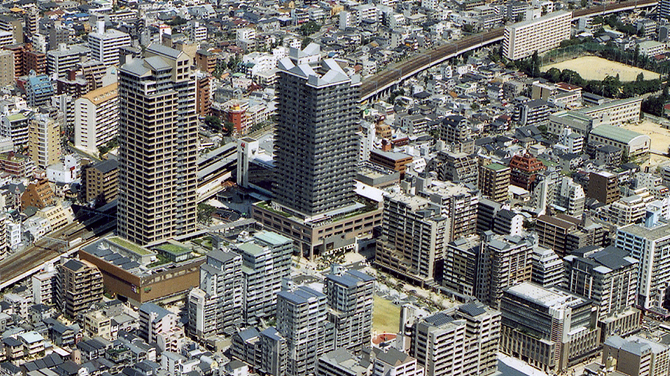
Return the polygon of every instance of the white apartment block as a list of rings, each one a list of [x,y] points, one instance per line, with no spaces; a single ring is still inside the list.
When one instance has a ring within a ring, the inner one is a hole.
[[[4,31],[0,31],[0,47],[13,44],[15,43],[14,37],[12,32]]]
[[[115,83],[90,92],[82,96],[75,101],[75,147],[91,153],[97,153],[99,147],[103,146],[116,137],[118,132],[119,118],[119,110],[118,85]]]
[[[537,19],[520,22],[506,27],[504,32],[503,51],[504,56],[512,60],[516,60],[531,56],[536,50],[539,54],[559,46],[561,41],[570,38],[570,31],[572,16],[572,12],[562,11],[551,13]]]
[[[256,38],[256,30],[252,28],[240,28],[242,29],[237,29],[236,34],[236,40],[255,40]]]
[[[629,252],[632,257],[640,261],[638,281],[638,304],[642,309],[667,315],[667,310],[663,307],[666,300],[667,281],[670,276],[670,257],[666,257],[670,251],[670,224],[650,221],[644,225],[632,224],[618,229],[615,246]]]
[[[91,50],[91,59],[101,61],[105,66],[119,65],[119,47],[131,46],[131,39],[129,34],[114,29],[105,30],[104,25],[104,21],[98,21],[98,32],[90,33],[88,37],[88,46]]]

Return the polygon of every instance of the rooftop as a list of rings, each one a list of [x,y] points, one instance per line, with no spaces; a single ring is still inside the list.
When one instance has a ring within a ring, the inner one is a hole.
[[[112,237],[105,238],[110,242],[116,245],[127,249],[142,256],[152,254],[149,250],[134,243],[121,238],[117,236],[112,236]]]
[[[649,136],[620,127],[616,126],[608,125],[601,125],[594,128],[591,132],[592,135],[603,137],[619,142],[627,144],[639,137],[645,138],[649,138]]]

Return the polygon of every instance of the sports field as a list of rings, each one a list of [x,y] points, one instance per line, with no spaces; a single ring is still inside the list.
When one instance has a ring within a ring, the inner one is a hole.
[[[388,333],[396,333],[399,331],[400,315],[400,307],[394,304],[390,301],[376,295],[374,296],[373,315],[373,329],[377,334]]]
[[[621,81],[634,81],[639,73],[644,73],[644,80],[649,80],[659,78],[659,74],[649,71],[620,63],[607,60],[599,57],[591,56],[585,56],[559,63],[542,66],[541,71],[546,71],[554,67],[561,70],[568,69],[575,71],[580,74],[580,76],[586,80],[603,80],[607,75],[615,77],[618,73]]]

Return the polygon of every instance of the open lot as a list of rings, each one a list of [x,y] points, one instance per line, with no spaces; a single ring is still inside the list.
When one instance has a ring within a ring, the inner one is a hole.
[[[656,152],[667,153],[670,142],[670,130],[663,128],[657,123],[647,119],[638,124],[626,124],[623,128],[643,134],[648,135],[651,139],[651,150]]]
[[[654,72],[642,69],[616,62],[611,61],[595,56],[586,56],[558,63],[544,66],[540,69],[544,72],[554,67],[561,70],[568,69],[575,71],[580,74],[580,76],[586,80],[603,80],[607,75],[615,77],[618,73],[621,81],[634,81],[639,73],[643,73],[645,80],[649,80],[659,78],[659,74]]]
[[[394,304],[390,301],[379,296],[375,295],[374,297],[373,314],[373,331],[378,334],[387,333],[396,333],[399,331],[400,315],[400,307]]]

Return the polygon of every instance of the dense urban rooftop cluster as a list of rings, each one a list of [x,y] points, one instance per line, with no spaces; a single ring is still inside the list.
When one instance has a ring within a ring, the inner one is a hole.
[[[670,250],[670,97],[668,93],[670,1],[536,0],[217,1],[94,0],[90,2],[22,0],[0,2],[0,376],[187,376],[281,376],[670,375]]]

